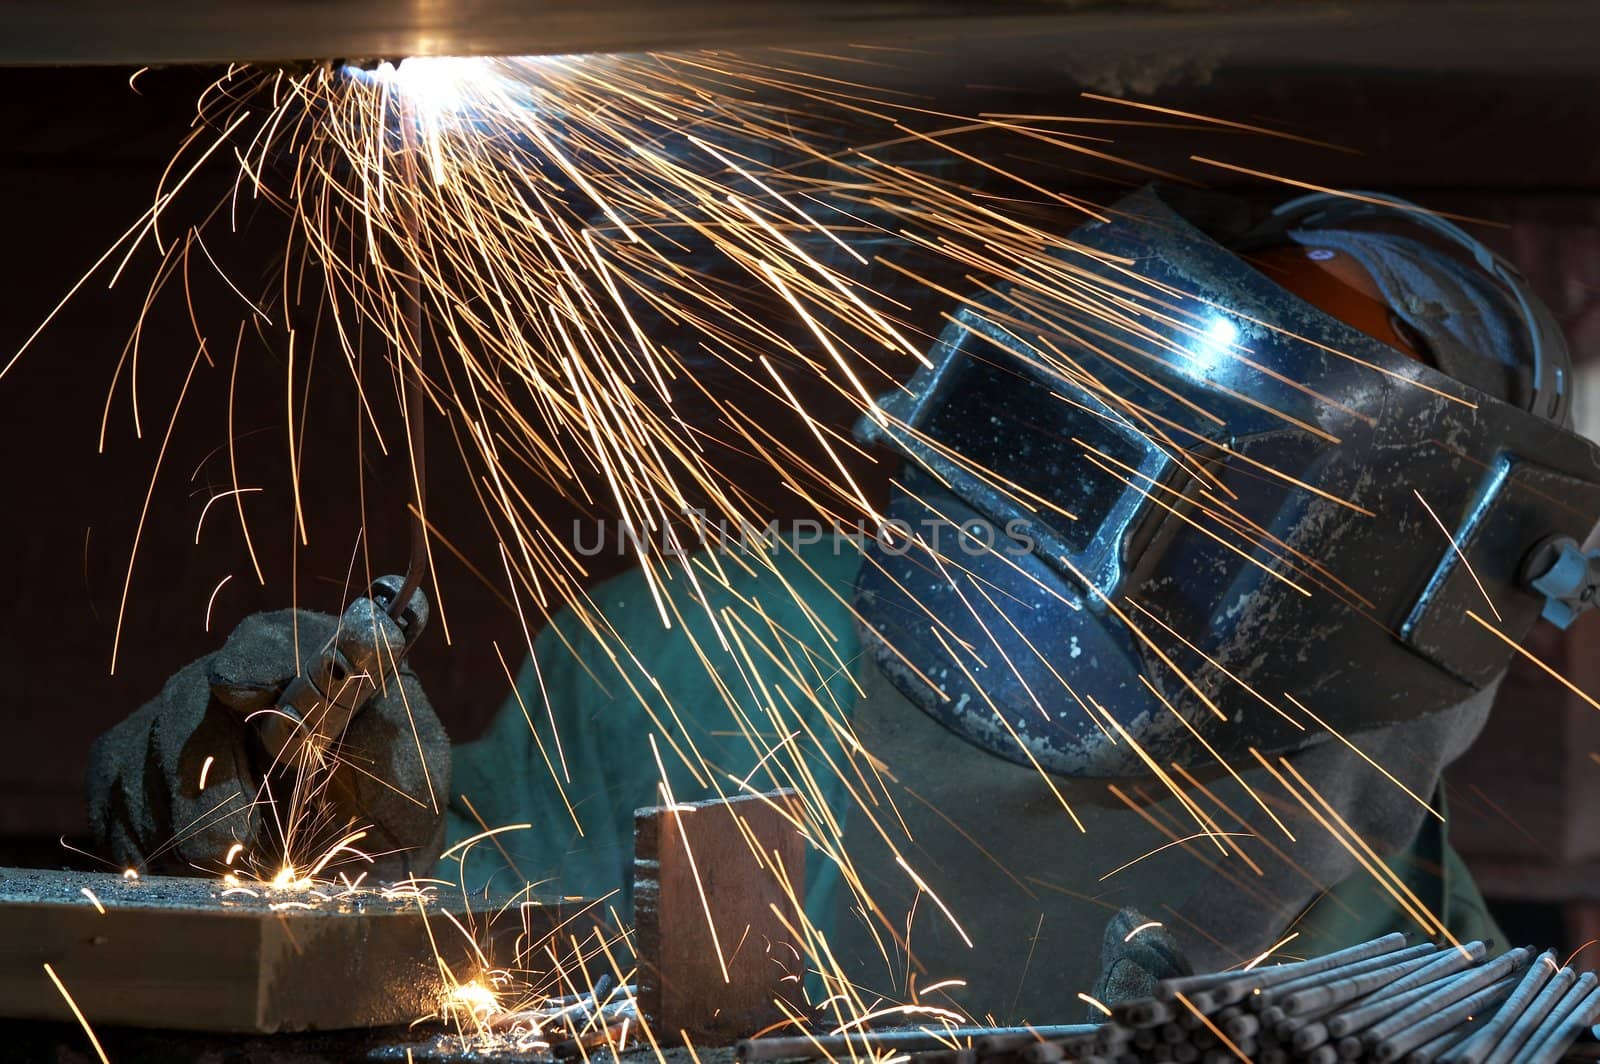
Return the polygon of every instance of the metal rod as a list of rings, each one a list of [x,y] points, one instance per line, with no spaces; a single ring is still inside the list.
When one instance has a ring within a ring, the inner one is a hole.
[[[1290,997],[1307,990],[1315,991],[1328,986],[1332,983],[1378,971],[1387,971],[1408,962],[1431,956],[1438,948],[1431,943],[1423,943],[1411,947],[1355,959],[1335,967],[1326,968],[1264,989],[1261,994],[1252,999],[1260,1006],[1276,1005],[1284,1010],[1285,1015],[1292,1014],[1286,1003]],[[1403,969],[1395,977],[1406,974],[1411,969]]]
[[[1376,1000],[1368,1001],[1330,1017],[1327,1022],[1330,1037],[1341,1038],[1358,1034],[1374,1024],[1432,994],[1441,984],[1439,980],[1450,977],[1446,975],[1405,990],[1397,990],[1392,993],[1386,992],[1375,996]]]
[[[1481,1064],[1495,1049],[1500,1039],[1559,968],[1553,951],[1547,950],[1536,958],[1507,1001],[1485,1026],[1470,1036],[1465,1042],[1449,1051],[1444,1057],[1446,1064]]]
[[[1407,1064],[1432,1064],[1446,1051],[1452,1046],[1460,1044],[1471,1032],[1457,1028],[1443,1032],[1409,1053],[1405,1059]]]
[[[1398,1058],[1449,1030],[1456,1029],[1470,1016],[1492,1006],[1510,993],[1514,985],[1514,978],[1509,975],[1449,1004],[1406,1028],[1377,1043],[1371,1051],[1374,1059],[1383,1064]]]
[[[1352,970],[1348,973],[1330,972],[1320,985],[1287,989],[1274,999],[1288,1016],[1304,1016],[1319,1009],[1343,1004],[1375,991],[1382,990],[1434,965],[1437,950],[1415,952],[1408,950],[1395,954],[1393,963],[1374,966],[1361,971]],[[1470,952],[1475,946],[1476,958],[1484,954],[1483,944],[1475,942],[1464,948]]]
[[[1187,995],[1192,991],[1208,990],[1222,986],[1244,985],[1265,987],[1273,986],[1379,955],[1390,953],[1403,947],[1406,941],[1405,934],[1396,932],[1385,936],[1320,957],[1288,964],[1261,967],[1244,971],[1187,977],[1165,981],[1158,988],[1158,996],[1170,1000],[1180,993]]]
[[[1432,985],[1435,989],[1423,998],[1378,1022],[1361,1035],[1361,1039],[1369,1048],[1388,1043],[1397,1036],[1418,1026],[1445,1009],[1476,993],[1489,984],[1511,976],[1520,969],[1528,951],[1519,947],[1485,964],[1454,977],[1448,977]]]
[[[1552,1047],[1556,1049],[1553,1058],[1558,1059],[1566,1044],[1587,1022],[1594,1009],[1593,997],[1598,980],[1593,972],[1584,972],[1573,984],[1529,1038],[1524,1058],[1532,1064],[1543,1056],[1550,1056]]]
[[[1512,1025],[1493,1051],[1485,1058],[1488,1064],[1509,1064],[1520,1059],[1520,1053],[1544,1017],[1564,995],[1576,978],[1576,973],[1569,968],[1563,968],[1552,976],[1541,991],[1514,1021]]]
[[[971,1039],[1025,1036],[1034,1041],[1052,1041],[1096,1034],[1099,1028],[1091,1023],[1032,1027],[960,1027],[944,1029],[920,1028],[853,1032],[838,1035],[790,1036],[742,1040],[736,1046],[736,1056],[741,1063],[793,1059],[821,1059],[855,1051],[891,1050],[904,1053],[949,1049],[953,1043]]]

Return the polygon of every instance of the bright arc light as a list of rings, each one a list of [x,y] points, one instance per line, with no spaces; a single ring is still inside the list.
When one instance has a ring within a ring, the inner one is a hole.
[[[451,1004],[466,1011],[479,1021],[499,1010],[498,997],[494,991],[477,980],[457,985],[450,993]]]
[[[409,57],[396,64],[386,60],[370,68],[348,65],[341,69],[344,75],[355,80],[386,86],[402,97],[423,123],[437,123],[453,117],[465,116],[477,110],[486,97],[497,98],[504,93],[497,60],[476,57]]]
[[[1218,314],[1208,315],[1208,320],[1199,332],[1190,350],[1195,362],[1195,369],[1206,375],[1218,365],[1239,340],[1240,330],[1230,318]]]

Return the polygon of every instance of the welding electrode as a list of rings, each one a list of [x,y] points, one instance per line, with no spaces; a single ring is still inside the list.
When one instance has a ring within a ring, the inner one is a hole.
[[[902,1047],[901,1036],[888,1031],[874,1048],[909,1052],[912,1064],[1176,1064],[1227,1064],[1242,1059],[1261,1064],[1332,1064],[1365,1059],[1381,1064],[1554,1064],[1600,1011],[1600,979],[1563,969],[1553,977],[1554,955],[1542,954],[1524,974],[1533,950],[1519,947],[1486,962],[1487,943],[1405,946],[1398,934],[1309,961],[1244,972],[1186,977],[1160,983],[1152,998],[1113,1003],[1109,1020],[1089,1033],[1054,1039],[996,1031],[977,1041],[969,1052],[942,1048],[932,1054]],[[818,1056],[817,1040],[801,1039],[811,1047],[784,1046],[800,1055]],[[857,1035],[828,1048],[865,1048]]]
[[[1485,1059],[1485,1064],[1510,1064],[1519,1059],[1520,1052],[1527,1044],[1540,1023],[1561,999],[1576,979],[1576,975],[1570,968],[1563,968],[1553,975],[1540,992],[1513,1023],[1502,1040]]]
[[[1372,1026],[1361,1035],[1362,1042],[1373,1052],[1378,1052],[1377,1047],[1435,1015],[1439,1010],[1448,1008],[1476,993],[1484,987],[1513,974],[1526,959],[1527,950],[1519,948],[1468,972],[1439,981],[1431,993]]]
[[[1327,1024],[1330,1036],[1338,1038],[1370,1026],[1394,1009],[1403,1008],[1427,995],[1435,981],[1457,972],[1468,965],[1475,964],[1483,958],[1486,948],[1482,942],[1473,942],[1462,948],[1442,951],[1429,965],[1385,988],[1382,996],[1331,1017]]]
[[[1555,1022],[1543,1026],[1537,1031],[1527,1052],[1528,1064],[1553,1064],[1563,1056],[1566,1050],[1600,1015],[1600,989],[1591,981],[1587,992]],[[1585,973],[1585,978],[1590,978],[1593,973]],[[1568,1003],[1564,999],[1561,1008]]]
[[[1157,998],[1170,1001],[1178,992],[1193,997],[1193,993],[1223,987],[1236,987],[1264,988],[1397,950],[1404,946],[1406,939],[1404,934],[1397,932],[1323,956],[1295,963],[1250,969],[1245,971],[1199,975],[1166,981],[1158,987]]]
[[[1505,1004],[1483,1027],[1442,1058],[1446,1064],[1481,1064],[1494,1050],[1500,1039],[1559,968],[1553,951],[1546,951],[1536,958]]]
[[[1469,1018],[1492,1006],[1509,994],[1513,986],[1513,979],[1510,974],[1448,1004],[1415,1021],[1409,1026],[1376,1043],[1372,1050],[1372,1057],[1382,1064],[1392,1061],[1447,1031],[1459,1029]]]
[[[1430,965],[1435,959],[1436,948],[1429,944],[1422,945],[1377,958],[1358,967],[1330,972],[1314,985],[1297,981],[1267,995],[1289,1016],[1304,1015],[1326,1007],[1345,1003],[1381,987],[1385,987]],[[1483,950],[1482,943],[1473,943],[1481,957]]]

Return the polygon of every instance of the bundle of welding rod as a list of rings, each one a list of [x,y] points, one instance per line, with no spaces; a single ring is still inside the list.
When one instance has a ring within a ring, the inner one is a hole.
[[[1155,997],[1113,1005],[1111,1018],[1093,1032],[1052,1040],[1020,1033],[976,1039],[970,1049],[912,1054],[912,1064],[1141,1064],[1166,1061],[1220,1064],[1242,1060],[1268,1064],[1374,1061],[1384,1064],[1541,1064],[1558,1061],[1600,1015],[1600,988],[1595,975],[1562,967],[1553,955],[1519,947],[1487,961],[1485,944],[1407,946],[1404,935],[1394,934],[1337,952],[1301,962],[1170,980],[1159,985]]]

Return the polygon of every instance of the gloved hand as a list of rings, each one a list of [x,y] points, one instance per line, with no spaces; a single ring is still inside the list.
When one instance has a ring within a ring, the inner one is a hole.
[[[325,871],[388,881],[428,873],[442,848],[450,780],[450,744],[414,673],[402,662],[397,683],[393,671],[328,751],[324,767],[298,773],[270,752],[261,727],[302,662],[314,662],[336,631],[339,618],[306,611],[285,610],[249,616],[233,631],[221,649],[186,666],[170,678],[158,696],[97,740],[91,752],[89,779],[90,822],[100,850],[115,861],[157,873],[221,873],[236,842],[245,844],[230,863],[242,875],[270,879],[288,862],[302,875],[344,836],[364,829],[367,835],[353,845],[373,859],[370,863],[343,852]]]
[[[1109,920],[1103,938],[1101,952],[1101,970],[1092,996],[1107,1006],[1153,996],[1157,985],[1162,980],[1192,975],[1193,971],[1178,944],[1165,927],[1150,920],[1134,908],[1122,908]],[[1097,1022],[1105,1015],[1091,1008],[1090,1021]]]

